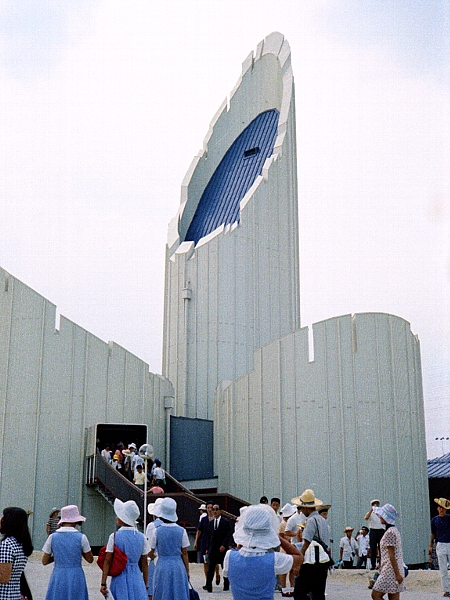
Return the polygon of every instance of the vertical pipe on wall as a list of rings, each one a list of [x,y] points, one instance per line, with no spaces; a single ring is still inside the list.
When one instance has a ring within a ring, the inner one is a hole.
[[[184,312],[184,346],[183,351],[184,357],[184,371],[183,378],[184,376],[183,405],[183,414],[186,418],[188,415],[188,348],[188,311],[189,301],[192,297],[192,293],[190,287],[190,281],[186,281],[185,286],[182,291],[183,306]]]

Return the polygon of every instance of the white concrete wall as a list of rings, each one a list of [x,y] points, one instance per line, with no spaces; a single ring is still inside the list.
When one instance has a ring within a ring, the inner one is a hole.
[[[336,559],[339,539],[345,526],[361,527],[371,499],[375,497],[395,505],[401,512],[404,524],[402,532],[406,561],[412,563],[425,562],[429,531],[429,510],[423,400],[419,343],[405,320],[386,314],[369,313],[333,318],[313,325],[314,360],[309,362],[308,329],[303,328],[255,351],[254,370],[231,384],[223,383],[218,387],[216,398],[215,437],[216,468],[220,489],[252,502],[257,502],[262,494],[281,497],[284,504],[307,488],[313,488],[317,496],[332,506],[329,519],[332,526]]]
[[[244,62],[242,74],[228,101],[224,102],[213,120],[201,154],[195,158],[183,182],[180,209],[169,227],[166,266],[163,373],[175,386],[175,411],[178,415],[212,419],[214,415],[214,394],[218,382],[224,379],[233,380],[249,371],[253,366],[253,351],[264,344],[298,328],[300,324],[299,295],[298,224],[294,92],[289,45],[280,34],[271,34]],[[267,160],[263,172],[241,202],[241,224],[220,228],[199,242],[195,249],[193,243],[183,241],[204,189],[229,147],[259,113],[274,108],[281,112],[273,156]]]
[[[62,316],[59,331],[55,330],[55,306],[0,268],[0,430],[2,434],[0,441],[0,507],[15,505],[35,511],[30,520],[35,546],[40,547],[45,538],[45,525],[51,507],[76,503],[88,520],[84,528],[92,544],[103,544],[114,526],[113,511],[99,495],[88,490],[84,485],[85,449],[85,430],[96,423],[143,423],[149,426],[149,440],[164,458],[165,451],[164,398],[174,395],[172,387],[166,378],[149,373],[148,365],[116,344],[107,344]]]

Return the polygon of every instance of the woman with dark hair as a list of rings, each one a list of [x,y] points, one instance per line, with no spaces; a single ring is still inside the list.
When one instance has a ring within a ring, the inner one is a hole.
[[[25,510],[18,507],[8,507],[3,510],[3,514],[0,520],[0,532],[2,535],[0,546],[0,600],[20,600],[20,583],[21,575],[27,563],[28,556],[33,552],[33,548],[27,522],[28,516]]]

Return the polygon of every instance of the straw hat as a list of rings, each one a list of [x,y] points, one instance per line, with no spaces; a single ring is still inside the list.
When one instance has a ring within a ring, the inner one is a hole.
[[[280,511],[280,515],[283,517],[289,517],[296,513],[297,509],[294,505],[288,503],[282,507]]]
[[[178,519],[176,511],[177,507],[176,501],[172,498],[166,497],[167,498],[162,498],[160,503],[155,502],[154,512],[153,514],[157,517],[165,519],[171,522],[176,522]]]
[[[380,504],[380,500],[378,499],[374,499],[373,500],[372,499],[370,503],[372,506],[375,502],[376,503]]]
[[[445,510],[450,510],[450,501],[444,498],[436,498],[435,497],[434,502],[443,508],[447,509]]]
[[[140,514],[139,508],[136,503],[132,500],[126,501],[128,502],[123,502],[119,499],[115,499],[114,504],[114,510],[117,517],[125,524],[134,527],[138,518]]]
[[[75,505],[69,505],[61,508],[61,515],[60,519],[59,524],[64,523],[74,523],[83,522],[87,519],[79,513],[79,508]]]
[[[266,550],[277,547],[280,543],[277,531],[279,522],[274,511],[269,505],[257,505],[249,506],[240,519],[242,525],[234,532],[234,539],[237,545],[241,545],[246,548],[254,548]]]
[[[343,530],[345,534],[347,532],[349,532],[347,531],[353,532],[354,530],[355,529],[349,526],[348,526]]]
[[[327,506],[329,509],[332,505],[325,505],[320,499],[316,498],[313,489],[306,489],[300,496],[296,497],[291,500],[292,503],[301,508],[316,508],[320,506],[324,508]]]

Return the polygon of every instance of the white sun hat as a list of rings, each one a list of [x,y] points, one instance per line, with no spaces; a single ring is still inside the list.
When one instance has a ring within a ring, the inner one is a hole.
[[[296,513],[297,511],[297,507],[291,504],[287,503],[288,504],[284,505],[280,511],[280,515],[283,517],[289,517]]]
[[[165,519],[171,522],[176,522],[178,519],[176,511],[177,507],[176,501],[172,498],[166,497],[167,498],[162,498],[160,503],[155,502],[154,512],[153,514],[157,517]]]
[[[163,498],[161,496],[159,499],[158,497],[154,503],[149,503],[147,507],[148,512],[150,515],[154,515],[155,514],[154,512],[155,506],[156,506],[162,502]]]
[[[136,503],[132,500],[126,501],[128,502],[123,502],[119,499],[115,499],[114,504],[114,510],[117,517],[125,524],[134,527],[139,516],[140,516],[140,512],[138,507]]]
[[[235,532],[234,537],[236,544],[241,545],[247,549],[266,550],[280,546],[280,541],[277,533],[279,525],[279,522],[274,510],[270,506],[258,504],[248,507],[240,519],[240,526]]]

